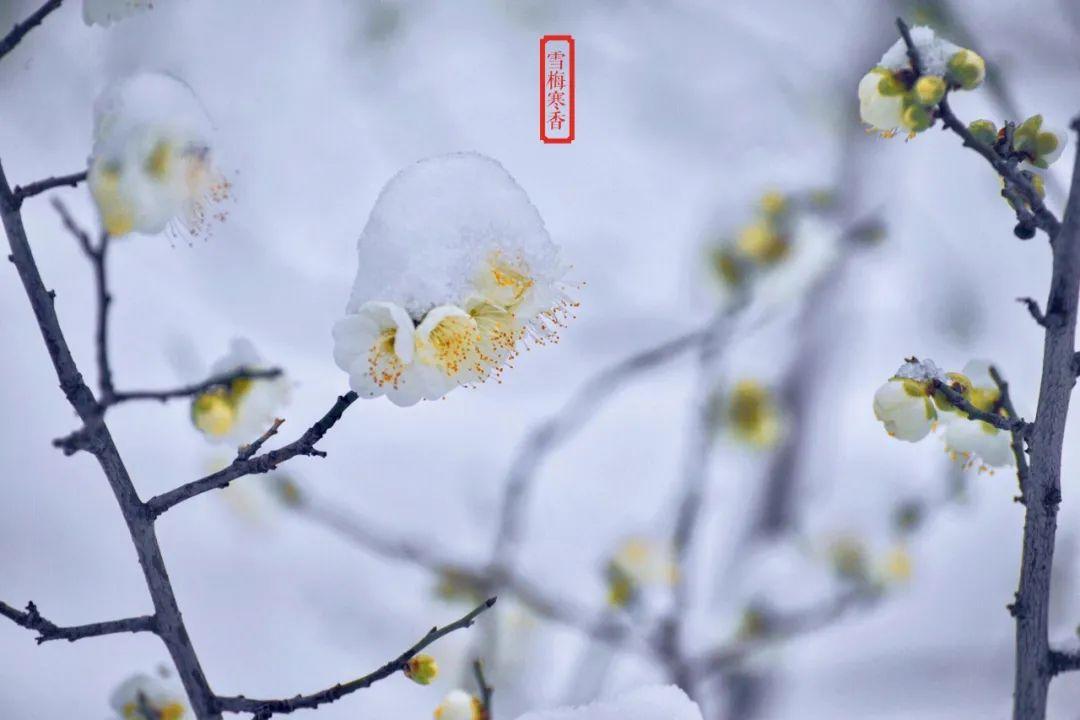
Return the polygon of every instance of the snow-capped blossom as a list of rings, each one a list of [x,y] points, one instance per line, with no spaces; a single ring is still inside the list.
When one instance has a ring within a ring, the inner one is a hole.
[[[1062,129],[1044,127],[1042,114],[1036,114],[1016,126],[1013,136],[1013,149],[1026,157],[1025,165],[1039,169],[1045,169],[1060,157],[1067,143],[1068,134]]]
[[[422,399],[438,399],[457,386],[480,382],[503,371],[525,341],[552,341],[574,305],[567,297],[562,279],[566,269],[538,213],[523,190],[497,161],[475,153],[462,153],[422,160],[395,175],[381,192],[358,243],[359,267],[345,318],[335,325],[335,360],[350,376],[353,387],[367,398],[384,394],[398,405],[410,405]],[[400,341],[386,344],[391,335]]]
[[[83,21],[88,25],[96,24],[106,26],[131,16],[139,12],[153,7],[153,0],[83,0]]]
[[[702,720],[701,710],[681,689],[673,685],[663,686],[640,687],[610,700],[599,701],[585,706],[560,708],[531,712],[521,716],[517,720]]]
[[[136,674],[124,681],[111,695],[110,704],[121,720],[186,720],[191,717],[187,712],[187,703],[182,692],[171,688],[158,679],[142,674]]]
[[[99,96],[94,107],[94,142],[88,170],[89,187],[99,210],[103,227],[110,235],[121,236],[133,232],[156,234],[168,228],[175,232],[183,230],[193,235],[202,234],[211,218],[212,206],[228,196],[229,184],[214,168],[211,153],[211,122],[189,86],[174,77],[158,73],[140,73],[114,83]],[[212,217],[222,219],[225,213],[217,212]]]
[[[946,416],[945,441],[947,450],[969,462],[977,458],[986,465],[992,467],[1010,466],[1015,463],[1011,445],[1011,434],[983,421],[970,419],[958,411]],[[1004,414],[1003,410],[996,407],[1000,398],[1000,390],[990,374],[990,363],[982,360],[973,360],[968,363],[956,378],[965,398],[974,406],[985,412],[998,412]]]
[[[290,383],[284,376],[274,378],[242,379],[235,380],[226,387],[217,387],[193,398],[191,410],[192,423],[212,442],[228,443],[237,446],[253,441],[268,429],[282,407],[288,403],[290,396]],[[228,353],[212,366],[211,373],[216,376],[242,370],[257,370],[266,368],[250,340],[238,338],[231,341]]]
[[[677,580],[677,569],[671,548],[664,544],[645,537],[630,537],[623,541],[608,563],[606,571],[608,582],[608,600],[613,606],[622,607],[635,603],[644,588],[671,585]]]
[[[978,54],[940,38],[928,27],[918,26],[911,29],[911,38],[921,60],[921,75],[916,75],[907,53],[907,47],[902,39],[896,41],[883,56],[880,62],[861,79],[858,88],[861,118],[870,130],[880,133],[884,137],[891,137],[901,130],[906,131],[910,137],[930,127],[934,123],[936,107],[948,89],[975,89],[985,78],[985,62]]]
[[[905,441],[916,442],[924,438],[933,428],[937,419],[937,412],[933,399],[933,381],[943,377],[933,361],[920,361],[913,359],[907,362],[885,383],[874,393],[873,408],[875,417],[883,423],[889,435]]]
[[[463,690],[455,689],[448,693],[435,709],[434,714],[435,720],[485,720],[485,713],[482,703],[478,698]]]
[[[721,420],[735,439],[755,447],[762,448],[772,446],[782,435],[782,418],[772,393],[762,384],[754,380],[745,379],[736,383],[729,394],[724,399],[723,416]]]
[[[418,654],[410,659],[406,665],[404,673],[408,678],[421,685],[429,685],[438,675],[439,669],[436,661],[432,656],[425,654]]]

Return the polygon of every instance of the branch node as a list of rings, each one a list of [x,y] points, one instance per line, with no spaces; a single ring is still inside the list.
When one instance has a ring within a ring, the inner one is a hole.
[[[1020,297],[1015,300],[1025,305],[1035,322],[1044,328],[1047,327],[1047,318],[1041,310],[1037,301],[1030,297]]]

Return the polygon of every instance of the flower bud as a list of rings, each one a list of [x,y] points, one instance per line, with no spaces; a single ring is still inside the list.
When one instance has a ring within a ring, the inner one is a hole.
[[[972,122],[968,125],[968,129],[977,140],[986,145],[994,145],[998,138],[998,130],[993,122],[985,119],[980,119]]]
[[[986,71],[984,58],[969,49],[961,49],[950,58],[947,64],[948,79],[955,85],[966,90],[971,90],[979,86],[984,80]]]
[[[421,685],[428,685],[438,676],[438,666],[435,660],[431,655],[425,654],[418,654],[410,659],[403,670],[404,674],[411,680]]]
[[[946,84],[942,78],[934,75],[924,75],[917,80],[913,88],[915,96],[922,105],[927,106],[934,106],[943,98],[946,88]]]

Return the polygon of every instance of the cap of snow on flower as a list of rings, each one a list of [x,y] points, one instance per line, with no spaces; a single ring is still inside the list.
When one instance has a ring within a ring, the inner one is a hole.
[[[916,73],[907,54],[907,46],[903,40],[896,41],[883,56],[880,62],[862,78],[858,86],[861,118],[871,131],[877,132],[884,137],[892,137],[902,129],[910,137],[929,128],[935,120],[936,107],[948,90],[970,90],[980,86],[985,76],[985,61],[978,54],[938,37],[930,27],[918,26],[909,31],[921,63],[920,74]]]
[[[282,407],[288,403],[290,396],[290,382],[282,375],[274,378],[238,379],[225,386],[213,388],[195,397],[192,402],[191,413],[192,422],[210,442],[232,444],[236,446],[251,442],[267,430]],[[228,374],[242,369],[252,371],[266,368],[250,340],[238,338],[231,341],[228,353],[216,362],[211,370],[213,376]]]
[[[83,21],[88,25],[96,24],[106,26],[131,16],[143,10],[152,9],[154,0],[83,0]]]
[[[457,689],[449,692],[434,710],[434,720],[484,720],[484,709],[480,700],[464,690]]]
[[[159,73],[140,73],[114,83],[99,96],[94,106],[94,143],[88,170],[89,187],[100,214],[103,227],[111,236],[121,236],[133,232],[156,234],[168,229],[175,233],[203,234],[211,219],[224,219],[224,212],[214,212],[213,206],[228,197],[229,183],[213,168],[210,143],[211,122],[189,86],[174,77]]]
[[[122,720],[186,720],[191,716],[187,714],[186,703],[182,692],[172,688],[156,678],[143,674],[136,674],[124,681],[113,693],[110,699],[110,705]]]
[[[440,398],[455,387],[477,383],[500,374],[527,341],[543,344],[554,340],[573,307],[561,280],[566,270],[540,216],[522,188],[497,161],[476,153],[460,153],[423,160],[396,174],[381,191],[358,243],[359,266],[346,314],[333,328],[335,363],[350,376],[351,387],[363,397],[387,396],[393,403],[404,406]]]

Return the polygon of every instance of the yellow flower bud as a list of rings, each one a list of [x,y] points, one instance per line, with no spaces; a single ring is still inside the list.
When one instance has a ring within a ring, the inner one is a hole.
[[[912,133],[916,133],[921,132],[929,128],[932,123],[932,117],[925,107],[916,103],[912,103],[903,110],[901,117],[901,121],[903,126]]]
[[[924,75],[917,80],[913,88],[915,96],[922,105],[927,106],[934,106],[941,100],[944,95],[946,88],[945,81],[940,77],[933,75]]]
[[[785,210],[787,203],[786,198],[778,192],[771,191],[764,194],[760,202],[761,207],[764,212],[769,215],[775,215],[779,214]]]
[[[191,409],[191,415],[192,421],[196,428],[208,435],[219,437],[226,435],[230,430],[235,422],[237,413],[235,404],[231,402],[227,394],[222,389],[215,389],[197,396],[193,401]]]
[[[985,119],[981,119],[973,121],[969,124],[968,129],[977,140],[987,145],[992,145],[998,140],[998,130],[993,122]]]
[[[734,386],[729,399],[727,418],[730,424],[733,436],[756,447],[766,447],[775,443],[779,437],[781,427],[779,413],[771,394],[763,385],[753,380],[741,380]]]
[[[979,86],[984,80],[986,71],[984,58],[969,49],[961,49],[950,58],[947,64],[947,71],[948,77],[952,83],[966,90],[971,90]]]
[[[434,658],[427,654],[418,654],[409,660],[404,669],[404,674],[413,681],[421,685],[429,685],[438,675],[438,666]]]

